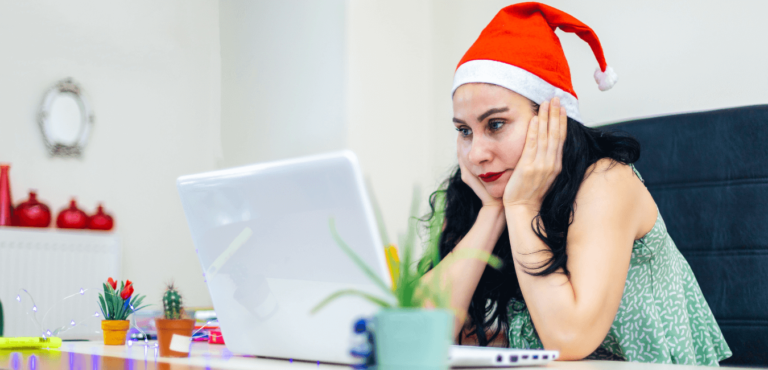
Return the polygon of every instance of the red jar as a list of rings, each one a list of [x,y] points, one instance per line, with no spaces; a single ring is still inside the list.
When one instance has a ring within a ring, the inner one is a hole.
[[[76,200],[72,199],[69,208],[63,209],[58,215],[56,224],[58,228],[75,229],[86,229],[88,222],[88,217],[85,212],[77,208]]]
[[[51,213],[49,207],[37,200],[35,191],[30,191],[28,200],[18,205],[14,211],[19,226],[28,227],[48,227],[51,222]]]
[[[15,220],[9,181],[9,175],[10,165],[2,164],[0,167],[0,226],[12,226]]]
[[[88,221],[88,228],[96,230],[110,230],[114,227],[114,222],[112,217],[103,211],[103,206],[100,204],[97,209],[97,213],[91,216]]]

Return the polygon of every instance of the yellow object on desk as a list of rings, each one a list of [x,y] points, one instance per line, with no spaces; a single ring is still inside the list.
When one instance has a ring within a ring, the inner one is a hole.
[[[13,338],[0,338],[0,349],[34,348],[59,348],[62,342],[61,338],[55,337],[44,338],[40,337],[17,337]]]
[[[397,247],[392,244],[388,244],[390,245],[385,246],[385,255],[387,262],[388,267],[392,281],[392,290],[396,289],[397,282],[394,277],[400,275],[399,266],[399,259]]]

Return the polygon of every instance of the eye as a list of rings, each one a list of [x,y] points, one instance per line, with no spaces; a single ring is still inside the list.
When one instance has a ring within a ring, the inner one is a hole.
[[[464,127],[459,127],[461,128],[456,128],[456,131],[458,131],[462,137],[467,137],[472,134],[471,129]]]
[[[488,122],[490,123],[488,124],[489,128],[493,131],[497,131],[501,129],[505,123],[504,120],[493,120]]]

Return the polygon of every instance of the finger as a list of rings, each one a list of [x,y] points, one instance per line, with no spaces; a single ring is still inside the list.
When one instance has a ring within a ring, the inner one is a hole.
[[[543,159],[546,152],[547,146],[547,137],[549,116],[550,116],[551,101],[543,103],[540,108],[538,126],[538,137],[537,158],[541,158]]]
[[[529,123],[524,149],[519,162],[522,164],[532,163],[536,156],[538,131],[539,116],[534,116]]]
[[[560,114],[560,125],[559,129],[560,133],[560,142],[558,146],[558,152],[556,160],[558,171],[562,169],[562,164],[563,150],[564,144],[566,140],[567,134],[567,113],[565,107],[561,107]]]
[[[559,98],[555,97],[552,101],[549,115],[548,130],[547,145],[546,158],[545,156],[547,167],[554,169],[556,166],[555,160],[557,156],[558,149],[560,142],[560,128],[561,108]]]

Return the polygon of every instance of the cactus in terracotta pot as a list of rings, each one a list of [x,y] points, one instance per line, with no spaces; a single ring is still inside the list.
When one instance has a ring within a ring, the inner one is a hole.
[[[163,298],[164,318],[170,320],[177,320],[182,318],[183,310],[182,302],[182,298],[180,294],[176,289],[173,283],[172,283],[167,286],[165,293],[163,294]]]
[[[176,288],[173,281],[167,285],[162,298],[164,314],[164,318],[159,318],[155,320],[158,333],[158,340],[160,356],[167,357],[189,357],[189,344],[190,344],[195,321],[185,317],[182,296]]]

